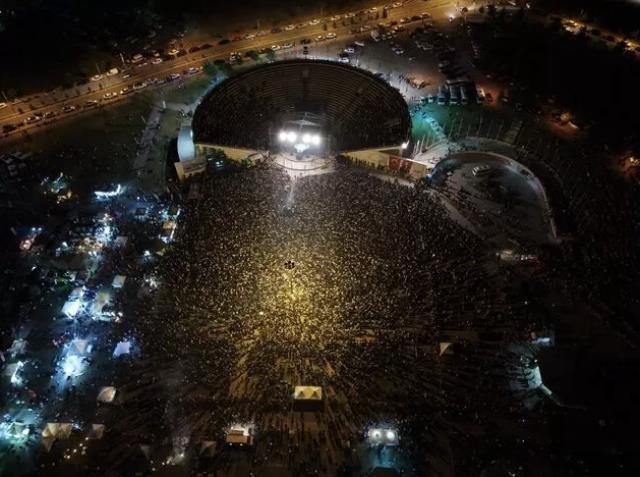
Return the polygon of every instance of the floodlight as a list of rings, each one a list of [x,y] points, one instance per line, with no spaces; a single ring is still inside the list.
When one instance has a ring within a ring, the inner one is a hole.
[[[279,135],[278,136],[279,141],[283,142],[287,140],[287,132],[285,131],[280,131]]]
[[[312,138],[312,143],[317,146],[320,145],[321,141],[321,140],[320,136],[316,134]]]
[[[297,139],[297,135],[295,132],[291,131],[287,133],[287,140],[292,143],[294,143]]]
[[[393,430],[389,430],[386,432],[386,436],[387,440],[392,441],[394,441],[396,437],[395,433]]]
[[[304,133],[302,137],[302,141],[307,144],[311,142],[312,140],[311,136],[307,133]]]

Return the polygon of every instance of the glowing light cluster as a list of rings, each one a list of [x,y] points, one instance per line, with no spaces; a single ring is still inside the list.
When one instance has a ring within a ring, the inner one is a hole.
[[[287,131],[283,130],[279,132],[278,138],[280,142],[285,142],[293,144],[298,142],[302,142],[303,144],[308,145],[319,146],[322,141],[320,135],[316,134],[304,133],[300,135],[294,131]]]

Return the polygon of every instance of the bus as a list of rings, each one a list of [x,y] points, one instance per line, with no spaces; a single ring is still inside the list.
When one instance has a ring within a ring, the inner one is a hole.
[[[466,89],[464,86],[459,86],[460,92],[461,104],[463,105],[467,105],[468,103],[468,97]]]
[[[440,105],[445,105],[447,101],[447,96],[444,85],[440,85],[438,90],[437,99],[437,104]]]
[[[459,104],[459,100],[458,89],[460,89],[456,86],[450,86],[449,89],[449,104],[451,105],[455,105]]]

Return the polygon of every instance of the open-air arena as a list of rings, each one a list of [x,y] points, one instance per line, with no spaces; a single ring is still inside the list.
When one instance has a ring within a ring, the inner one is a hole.
[[[640,96],[629,77],[640,75],[640,32],[606,30],[620,15],[596,16],[594,2],[535,0],[484,4],[467,0],[403,0],[399,2],[250,0],[235,5],[206,2],[120,1],[106,9],[59,0],[52,9],[35,0],[22,0],[0,10],[0,49],[8,54],[0,85],[0,477],[507,477],[640,475],[637,456],[640,388],[639,251],[640,134],[633,128],[632,111]]]

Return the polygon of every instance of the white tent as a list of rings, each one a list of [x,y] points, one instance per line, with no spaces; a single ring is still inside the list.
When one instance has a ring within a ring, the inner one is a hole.
[[[71,342],[68,353],[71,355],[75,355],[82,356],[90,351],[89,346],[89,341],[86,339],[82,339],[76,338]]]
[[[122,355],[126,355],[130,354],[131,350],[131,342],[127,340],[123,340],[123,341],[118,342],[113,353],[113,357],[118,357]]]
[[[14,340],[10,349],[8,350],[11,355],[15,357],[15,356],[20,355],[25,353],[26,349],[27,341],[23,339],[18,339]]]
[[[63,306],[62,312],[69,317],[73,318],[77,315],[80,310],[82,304],[83,288],[81,287],[76,287],[70,294],[67,300]]]
[[[13,379],[14,375],[15,376],[22,366],[22,362],[18,362],[14,363],[11,363],[5,366],[3,374],[9,377]]]
[[[209,456],[215,455],[214,454],[216,450],[217,444],[215,441],[206,440],[201,442],[200,455],[205,454]]]
[[[450,349],[453,343],[449,342],[440,342],[439,345],[439,355],[441,356],[444,354],[450,354],[452,353],[452,349]]]
[[[65,315],[71,318],[75,317],[78,313],[81,307],[81,303],[80,300],[71,300],[66,302],[63,306],[62,311]]]
[[[115,398],[116,392],[116,388],[112,386],[108,386],[106,387],[102,387],[99,392],[97,398],[98,402],[108,403],[112,403]]]
[[[114,242],[114,247],[117,248],[121,248],[125,247],[128,241],[128,237],[124,236],[117,236]]]
[[[103,291],[98,293],[92,305],[92,312],[95,314],[101,314],[105,305],[110,301],[110,295],[107,291]]]
[[[102,439],[103,436],[105,431],[105,425],[101,424],[92,424],[91,427],[88,432],[87,437],[90,439]]]
[[[299,400],[322,400],[322,387],[316,386],[295,386],[294,393],[294,399]]]
[[[48,422],[42,432],[42,437],[45,438],[52,437],[55,439],[66,439],[70,436],[72,429],[72,423],[66,423]]]
[[[112,285],[113,288],[121,288],[123,287],[126,280],[126,276],[122,275],[116,275],[113,280]]]
[[[56,439],[57,438],[50,436],[46,436],[48,437],[42,437],[41,441],[43,445],[47,451],[48,452],[50,451]]]

